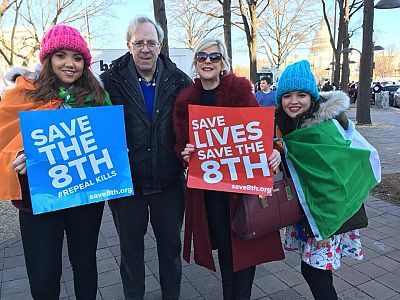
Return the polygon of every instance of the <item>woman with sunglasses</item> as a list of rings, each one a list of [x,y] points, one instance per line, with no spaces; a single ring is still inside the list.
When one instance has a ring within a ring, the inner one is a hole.
[[[188,188],[186,195],[185,231],[183,256],[186,261],[190,261],[191,242],[193,236],[194,252],[194,258],[196,263],[212,270],[216,270],[212,254],[212,249],[218,249],[218,257],[221,273],[224,299],[250,299],[252,285],[257,264],[284,258],[279,232],[275,232],[269,235],[249,241],[241,240],[231,229],[231,220],[239,199],[239,194],[216,191],[193,189]],[[251,82],[245,78],[238,77],[233,74],[226,74],[230,67],[225,45],[217,39],[205,39],[199,43],[194,55],[193,66],[198,76],[193,85],[182,91],[177,97],[174,108],[174,124],[176,132],[177,142],[175,149],[184,164],[188,164],[190,155],[195,151],[194,145],[189,144],[188,130],[189,126],[188,113],[188,105],[193,104],[210,106],[237,107],[259,106],[257,101],[251,90]],[[279,151],[274,150],[269,160],[270,167],[275,168],[279,165],[280,159]]]

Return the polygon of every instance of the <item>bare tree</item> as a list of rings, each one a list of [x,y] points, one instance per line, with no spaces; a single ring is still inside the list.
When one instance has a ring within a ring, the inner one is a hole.
[[[32,61],[40,45],[41,36],[51,27],[59,23],[73,23],[82,24],[87,16],[95,17],[100,15],[101,12],[104,16],[104,11],[109,11],[113,4],[113,0],[92,0],[94,1],[76,0],[17,0],[11,1],[3,0],[0,12],[0,41],[1,47],[0,54],[6,61],[9,66],[15,65],[17,59],[23,66],[27,66],[30,61]],[[89,40],[91,37],[88,30],[82,30],[89,36],[85,37]]]
[[[330,37],[330,41],[334,54],[335,59],[334,72],[334,78],[333,83],[337,86],[339,85],[341,70],[340,66],[341,64],[341,52],[343,48],[348,48],[350,44],[350,40],[351,36],[354,32],[354,30],[349,33],[349,25],[351,17],[358,11],[363,7],[363,0],[336,0],[339,11],[339,18],[337,40],[335,46],[335,39],[331,24],[327,13],[327,9],[326,5],[325,0],[321,0],[323,11],[324,19],[326,23]],[[349,76],[349,72],[348,53],[344,53],[343,58],[343,67],[344,75],[342,75],[341,86],[347,90],[347,85]]]
[[[5,60],[8,65],[11,65],[14,58],[14,54],[12,50],[11,52],[9,49],[13,49],[14,45],[14,39],[16,27],[16,23],[18,19],[18,14],[16,13],[13,24],[10,30],[11,34],[10,35],[10,45],[8,45],[3,42],[4,38],[4,33],[2,27],[0,27],[0,35],[1,43],[3,47],[0,48],[0,53],[1,55]],[[14,9],[17,13],[22,2],[14,1],[3,0],[0,6],[0,24],[3,24],[3,19],[6,13]]]
[[[231,72],[232,70],[232,38],[231,34],[232,24],[232,0],[188,0],[198,12],[212,18],[217,19],[223,20],[223,28],[224,40],[227,50],[228,55],[231,60]],[[215,30],[219,30],[219,22],[214,28]]]
[[[164,38],[161,53],[169,57],[168,33],[167,19],[166,15],[165,2],[164,0],[153,0],[153,9],[156,22],[160,24],[163,29],[164,33]]]
[[[222,1],[223,13],[223,18],[224,22],[223,26],[224,30],[224,39],[227,50],[227,52],[231,60],[231,66],[230,64],[231,69],[230,71],[234,70],[233,69],[232,64],[232,40],[231,29],[232,25],[231,14],[231,0],[224,0]]]
[[[375,53],[374,58],[375,62],[374,63],[374,71],[380,73],[378,74],[382,77],[390,77],[394,75],[395,75],[396,65],[396,49],[394,45],[390,45],[392,46],[386,47],[386,51],[382,54],[376,55]]]
[[[170,23],[175,29],[171,36],[172,39],[182,44],[191,49],[195,48],[199,41],[207,36],[217,28],[221,28],[221,21],[215,19],[213,15],[204,13],[198,9],[204,1],[200,0],[172,0],[168,2],[168,14],[171,21]]]
[[[264,1],[260,0],[246,0],[246,5],[243,4],[244,0],[239,0],[239,13],[242,20],[240,28],[244,30],[246,37],[247,44],[249,56],[250,74],[250,79],[254,82],[258,81],[257,74],[257,40],[258,24],[258,20],[261,14],[263,14],[269,5],[269,0]]]
[[[255,82],[257,79],[257,61],[256,57],[257,43],[257,34],[258,18],[267,8],[270,0],[237,0],[233,6],[231,3],[233,1],[220,0],[216,1],[212,0],[198,0],[197,2],[203,6],[196,5],[195,7],[198,11],[208,16],[215,18],[224,19],[224,36],[227,47],[228,53],[232,58],[232,55],[229,44],[230,44],[231,34],[229,27],[236,26],[245,32],[247,46],[249,54],[250,68],[250,79]],[[239,20],[232,21],[231,16],[228,11],[230,7],[232,15],[238,17]],[[206,2],[207,4],[207,9],[204,9]]]
[[[278,68],[288,54],[297,48],[300,44],[307,43],[312,39],[312,33],[320,21],[315,17],[316,13],[316,4],[318,0],[307,1],[301,0],[270,0],[270,10],[263,14],[259,21],[259,35],[263,41],[266,48],[268,48],[267,55],[272,61],[274,66]]]
[[[372,44],[373,46],[373,31],[374,9],[374,0],[364,0],[363,29],[362,51],[360,60],[359,83],[357,102],[356,120],[358,124],[371,124],[370,107],[370,101],[371,95],[370,89],[372,69],[372,63],[371,59],[373,54]]]

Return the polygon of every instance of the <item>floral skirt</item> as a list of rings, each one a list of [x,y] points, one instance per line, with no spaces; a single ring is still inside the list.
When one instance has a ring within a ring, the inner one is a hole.
[[[316,248],[315,241],[313,238],[308,238],[306,242],[298,238],[297,225],[287,226],[285,236],[284,247],[286,250],[291,251],[298,250],[303,261],[314,268],[329,270],[338,269],[340,266],[340,261],[341,257],[350,257],[359,260],[363,259],[362,247],[361,244],[359,230],[357,229],[341,234],[331,236],[329,245],[326,247]]]

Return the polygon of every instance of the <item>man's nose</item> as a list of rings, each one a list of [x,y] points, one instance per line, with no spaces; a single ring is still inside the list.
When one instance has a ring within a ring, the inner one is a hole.
[[[149,47],[147,43],[144,43],[141,49],[141,51],[146,52],[150,52],[150,51]]]

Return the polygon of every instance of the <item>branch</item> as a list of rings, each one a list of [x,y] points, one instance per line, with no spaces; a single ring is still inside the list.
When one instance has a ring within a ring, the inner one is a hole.
[[[243,23],[244,29],[246,35],[247,45],[250,46],[250,38],[251,40],[250,31],[250,26],[249,26],[245,11],[242,1],[243,0],[239,0],[240,10]]]
[[[357,30],[362,28],[362,25],[359,26],[353,29],[348,32],[348,37],[351,38]]]
[[[6,11],[12,7],[12,6],[16,1],[17,0],[11,1],[11,3],[7,0],[3,0],[0,6],[0,21],[1,19],[4,15]]]
[[[329,20],[326,13],[326,5],[324,0],[321,0],[323,8],[323,14],[325,22],[326,23],[330,38],[330,42],[333,50],[334,50],[335,53],[337,50],[333,36],[329,21]]]
[[[262,14],[264,13],[266,9],[269,5],[270,4],[270,0],[266,0],[267,3],[266,4],[263,9],[260,9],[262,10],[258,13],[257,17],[258,19],[261,15]],[[258,6],[257,4],[257,9],[260,4],[261,6],[261,1]]]
[[[364,6],[364,1],[362,0],[353,0],[353,2],[350,6],[349,18],[350,20],[352,16]]]

